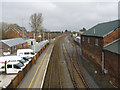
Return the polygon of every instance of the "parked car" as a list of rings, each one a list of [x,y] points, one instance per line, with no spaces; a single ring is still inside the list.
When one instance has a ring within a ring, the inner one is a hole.
[[[18,62],[8,62],[6,65],[6,73],[9,74],[14,73],[18,73],[20,70],[21,72],[24,66],[22,63]]]
[[[3,55],[6,56],[12,54],[9,52],[3,52]]]
[[[20,62],[25,65],[23,66],[25,66],[30,62],[28,60],[22,59],[18,61]]]
[[[25,65],[21,62],[19,62],[23,59],[21,57],[15,56],[2,56],[4,57],[0,57],[0,72],[5,72],[5,61],[6,63],[6,64],[10,62],[12,63],[17,62],[23,64],[23,67],[21,68],[24,68],[26,64]]]
[[[27,57],[27,56],[31,57],[31,58],[35,56],[35,54],[33,50],[31,49],[18,49],[17,52],[17,56],[23,57]]]
[[[28,57],[23,57],[24,60],[31,61],[32,60],[31,57],[27,56]]]

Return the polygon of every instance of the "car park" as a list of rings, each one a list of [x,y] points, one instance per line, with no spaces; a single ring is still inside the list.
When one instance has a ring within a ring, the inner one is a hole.
[[[20,68],[24,68],[27,63],[30,63],[26,61],[26,63],[25,64],[21,62],[22,58],[17,56],[2,56],[4,57],[0,57],[0,72],[5,72],[5,61],[6,63],[6,64],[11,63],[15,63],[16,62],[24,65],[23,66],[23,67]]]

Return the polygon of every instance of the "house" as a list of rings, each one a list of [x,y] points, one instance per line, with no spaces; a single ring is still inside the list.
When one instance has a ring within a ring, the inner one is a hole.
[[[120,63],[120,38],[104,46],[103,50],[104,52],[104,69],[107,70],[107,71],[110,76],[111,81],[118,84],[119,88],[120,86],[120,65],[119,67]]]
[[[95,65],[99,67],[99,69],[103,69],[101,68],[102,64],[102,57],[103,47],[108,44],[119,38],[120,38],[120,35],[118,35],[120,32],[120,20],[115,20],[113,21],[107,22],[98,24],[94,26],[87,31],[82,34],[81,35],[81,52],[82,56],[83,56],[87,59],[92,61]]]
[[[0,56],[3,55],[3,51],[2,42],[0,40]]]
[[[34,37],[34,33],[32,32],[30,32],[27,34],[28,38],[29,38],[33,39]]]
[[[27,29],[26,31],[25,27],[20,27],[19,25],[15,24],[10,24],[8,28],[8,30],[6,30],[5,34],[6,38],[9,38],[7,39],[12,38],[25,38],[27,35]]]
[[[0,53],[3,54],[3,52],[8,52],[12,53],[16,51],[18,50],[16,49],[20,49],[25,48],[27,47],[27,43],[24,39],[20,38],[13,38],[15,39],[10,39],[2,40],[0,41],[1,43],[1,52]]]

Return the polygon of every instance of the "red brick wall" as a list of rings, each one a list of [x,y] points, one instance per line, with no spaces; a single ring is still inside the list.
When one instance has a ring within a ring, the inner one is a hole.
[[[120,28],[116,30],[108,35],[104,37],[103,42],[104,40],[104,46],[109,43],[119,38],[120,38]]]
[[[108,71],[108,74],[112,77],[113,77],[117,80],[115,81],[119,80],[119,85],[120,83],[120,65],[119,67],[120,63],[120,55],[107,51],[104,51],[104,55],[105,65],[105,69],[109,70]]]
[[[0,55],[3,55],[4,50],[2,49],[0,49]]]
[[[103,43],[102,38],[98,37],[91,37],[87,36],[82,36],[81,39],[81,47],[82,55],[89,60],[93,61],[93,62],[98,64],[101,65],[102,59],[102,53]],[[95,40],[98,39],[99,42],[97,47],[95,44]],[[90,39],[90,43],[88,43],[88,37]],[[83,37],[84,37],[84,41],[83,42]]]
[[[108,51],[104,51],[104,57],[105,63],[105,67],[112,76],[117,76],[118,74],[118,55]]]
[[[5,33],[6,38],[17,38],[22,37],[18,34],[20,33],[17,33],[17,32],[10,29]]]
[[[29,32],[28,35],[28,37],[30,37],[34,38],[34,34],[31,32]]]

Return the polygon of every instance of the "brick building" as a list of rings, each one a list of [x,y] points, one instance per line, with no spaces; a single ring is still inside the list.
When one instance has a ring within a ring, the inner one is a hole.
[[[0,56],[3,55],[4,51],[7,51],[8,47],[6,44],[1,41],[0,42]]]
[[[99,24],[98,24],[94,26],[87,31],[82,34],[81,37],[81,50],[82,56],[83,56],[89,60],[90,60],[101,69],[103,68],[101,68],[102,64],[102,55],[103,47],[108,44],[117,39],[120,37],[120,35],[117,34],[120,33],[120,27],[119,29],[120,25],[120,20],[116,20],[114,21],[107,22]]]
[[[9,25],[8,29],[5,33],[6,38],[9,38],[7,39],[12,38],[18,38],[22,37],[22,38],[27,36],[27,32],[25,28],[24,27],[20,27],[20,26],[16,24],[13,24]]]
[[[2,45],[1,43],[1,48],[0,53],[3,54],[3,52],[7,52],[14,53],[16,50],[17,52],[17,49],[27,48],[27,42],[21,38],[13,38],[15,39],[11,39],[1,40]]]
[[[27,35],[27,37],[33,39],[34,37],[34,33],[33,32],[29,32]]]
[[[117,84],[118,84],[119,88],[120,86],[120,65],[119,67],[120,63],[120,39],[118,39],[110,43],[103,47],[105,48],[103,48],[104,54],[104,67],[106,71],[107,69],[109,76],[110,74],[110,77],[111,81],[112,81]]]

